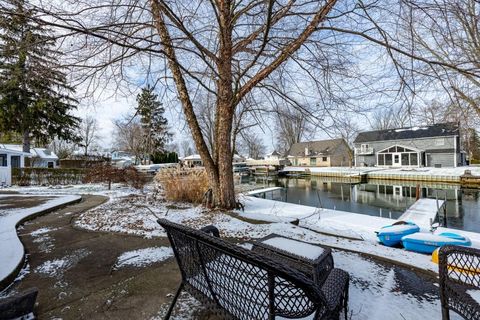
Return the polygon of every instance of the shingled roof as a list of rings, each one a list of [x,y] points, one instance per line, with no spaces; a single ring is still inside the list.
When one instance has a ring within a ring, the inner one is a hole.
[[[311,141],[306,142],[302,142],[294,144],[290,149],[287,156],[298,156],[296,157],[306,156],[305,153],[307,147],[308,149],[308,156],[324,155],[328,155],[334,152],[337,147],[341,144],[346,142],[342,139],[333,139],[329,140]]]
[[[407,139],[412,139],[434,137],[459,135],[459,128],[457,123],[440,123],[435,125],[425,126],[419,126],[384,130],[368,131],[359,133],[354,142],[354,143],[358,143],[378,141],[398,140]]]

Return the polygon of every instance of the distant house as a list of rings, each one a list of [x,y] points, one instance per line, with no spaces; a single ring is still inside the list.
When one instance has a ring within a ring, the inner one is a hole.
[[[358,135],[354,142],[355,152],[355,166],[402,167],[457,167],[465,164],[465,153],[461,151],[460,137],[458,124],[454,123],[443,123],[427,126],[421,126],[363,132]]]
[[[275,150],[270,153],[266,154],[264,158],[266,160],[279,160],[283,158],[276,150]]]
[[[11,168],[21,168],[25,166],[25,157],[30,156],[32,154],[4,147],[5,145],[0,144],[0,186],[11,186]]]
[[[288,158],[293,166],[329,167],[334,166],[351,166],[351,150],[344,139],[329,139],[331,140],[326,140],[302,142],[292,145],[288,153]]]
[[[184,166],[189,167],[203,166],[203,162],[199,154],[192,154],[194,155],[190,155],[183,158],[182,161],[184,165]]]
[[[58,162],[59,158],[55,153],[50,150],[46,148],[31,148],[29,153],[24,153],[22,145],[6,144],[0,144],[0,148],[2,148],[18,152],[24,154],[23,159],[21,156],[19,160],[24,162],[18,166],[16,163],[18,158],[15,157],[12,163],[12,167],[23,167],[25,162],[24,159],[25,157],[30,158],[30,167],[49,168],[55,168],[58,166]]]

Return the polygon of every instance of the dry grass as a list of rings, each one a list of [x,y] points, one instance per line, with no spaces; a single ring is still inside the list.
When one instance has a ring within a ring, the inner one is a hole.
[[[166,199],[172,201],[181,201],[193,203],[202,203],[203,197],[209,186],[207,174],[204,169],[164,169],[159,171],[155,177],[155,180],[164,188]]]

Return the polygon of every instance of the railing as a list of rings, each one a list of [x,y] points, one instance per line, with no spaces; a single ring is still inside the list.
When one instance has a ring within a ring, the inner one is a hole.
[[[371,147],[365,147],[361,148],[355,148],[355,154],[361,155],[365,155],[374,154],[374,149]]]

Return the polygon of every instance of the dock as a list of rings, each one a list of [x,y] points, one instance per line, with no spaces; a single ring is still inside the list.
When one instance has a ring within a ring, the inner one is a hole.
[[[444,204],[444,200],[439,200],[426,198],[422,198],[417,200],[414,204],[407,209],[404,214],[400,216],[398,220],[407,221],[412,222],[416,224],[421,228],[425,228],[430,229],[432,223],[435,219],[440,209]]]

